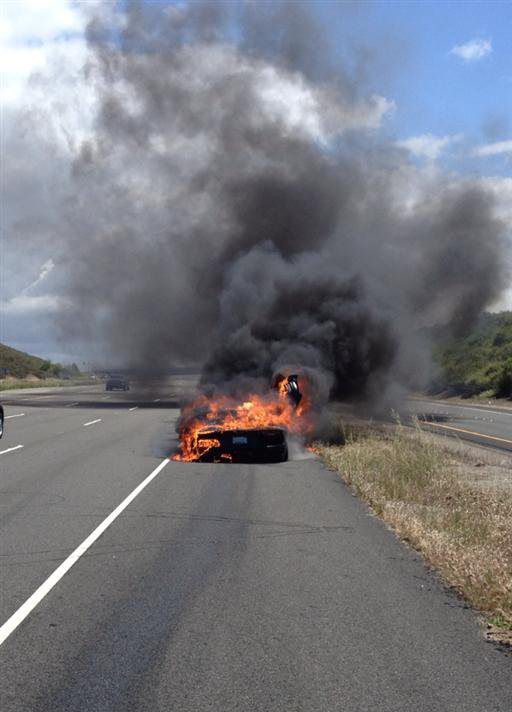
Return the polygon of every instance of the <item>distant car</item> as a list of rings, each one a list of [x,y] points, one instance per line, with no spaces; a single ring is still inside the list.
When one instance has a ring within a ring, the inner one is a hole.
[[[120,376],[114,375],[108,378],[106,382],[106,391],[118,390],[129,391],[129,381]]]
[[[276,428],[248,429],[215,429],[215,427],[206,427],[201,430],[197,437],[197,448],[198,454],[197,461],[202,462],[271,463],[282,462],[288,460],[288,451],[284,429]]]
[[[0,404],[0,439],[3,435],[4,427],[4,411],[2,406]]]

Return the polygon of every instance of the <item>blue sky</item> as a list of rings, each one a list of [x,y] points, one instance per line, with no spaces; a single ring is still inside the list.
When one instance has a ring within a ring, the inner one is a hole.
[[[438,1],[394,2],[382,1],[351,4],[349,13],[345,4],[329,2],[310,3],[322,24],[328,27],[331,40],[336,47],[345,46],[348,37],[357,43],[366,43],[376,55],[374,75],[370,80],[373,89],[396,102],[396,110],[386,128],[400,139],[423,134],[441,136],[462,134],[458,140],[454,160],[447,156],[444,160],[459,170],[509,176],[512,172],[511,154],[474,158],[462,147],[499,142],[512,139],[512,2],[488,2]],[[475,40],[490,43],[491,51],[479,59],[466,61],[450,51],[456,47]],[[348,48],[340,54],[351,53]]]

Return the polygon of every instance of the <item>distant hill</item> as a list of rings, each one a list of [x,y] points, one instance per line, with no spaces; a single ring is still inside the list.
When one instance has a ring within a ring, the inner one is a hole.
[[[4,378],[7,376],[18,378],[25,378],[31,375],[39,378],[58,377],[69,370],[60,365],[20,351],[0,343],[0,378]],[[79,372],[75,365],[71,370]]]
[[[469,395],[487,392],[498,397],[512,397],[512,312],[506,311],[495,314],[484,313],[475,328],[465,337],[451,341],[436,349],[435,359],[442,370],[436,388]]]

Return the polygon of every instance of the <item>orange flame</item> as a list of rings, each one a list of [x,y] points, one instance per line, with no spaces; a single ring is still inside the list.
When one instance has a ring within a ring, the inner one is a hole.
[[[267,396],[249,394],[242,403],[229,396],[220,396],[210,399],[203,395],[198,396],[194,401],[183,409],[179,430],[180,452],[173,455],[172,459],[182,461],[195,461],[213,447],[218,447],[220,443],[216,438],[197,438],[201,434],[208,434],[208,430],[214,431],[236,429],[255,429],[273,427],[280,427],[292,433],[306,435],[312,431],[313,423],[308,414],[310,410],[310,400],[305,393],[297,408],[288,397],[283,384],[279,384],[278,389]]]

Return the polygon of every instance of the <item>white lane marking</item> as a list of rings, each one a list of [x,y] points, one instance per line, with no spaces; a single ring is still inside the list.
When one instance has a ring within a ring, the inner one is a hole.
[[[0,451],[0,455],[15,451],[20,449],[24,447],[23,445],[19,444],[19,445],[7,449],[2,451]]]
[[[22,417],[26,415],[25,413],[19,413],[17,414],[13,414],[6,416],[5,415],[5,420],[13,418]]]
[[[79,405],[79,402],[74,402],[69,404],[68,404],[64,407],[70,407],[74,406]]]
[[[160,402],[161,399],[159,398],[155,398],[153,402]]]
[[[92,425],[99,422],[103,422],[102,421],[101,417],[100,419],[96,419],[83,424],[85,428],[86,427]]]
[[[156,469],[141,482],[96,528],[57,568],[36,590],[8,620],[0,628],[0,646],[5,641],[69,570],[115,520],[160,472],[170,462],[168,457],[158,465]]]
[[[138,407],[139,406],[134,406],[136,407],[129,408],[129,411],[133,411],[137,409]]]

